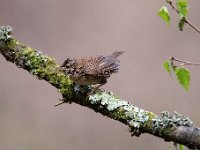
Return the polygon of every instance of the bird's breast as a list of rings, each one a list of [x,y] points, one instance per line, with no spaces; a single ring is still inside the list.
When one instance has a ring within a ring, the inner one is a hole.
[[[70,75],[70,79],[74,81],[76,84],[83,85],[91,85],[102,84],[107,82],[107,78],[103,76],[87,75]]]

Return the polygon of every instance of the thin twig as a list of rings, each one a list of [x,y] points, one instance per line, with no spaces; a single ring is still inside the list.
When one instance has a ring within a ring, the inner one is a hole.
[[[173,144],[175,148],[175,150],[178,150],[178,144],[174,142],[174,144]]]
[[[191,23],[189,20],[184,17],[183,20],[185,23],[186,23],[195,30],[199,33],[200,33],[200,29]],[[179,10],[178,10],[171,0],[166,0],[166,1],[172,8],[174,10],[179,14],[180,14]]]
[[[65,103],[66,102],[62,99],[59,100],[61,101],[53,105],[56,106],[54,107],[61,105]]]
[[[184,22],[186,23],[199,33],[200,33],[200,29],[195,26],[188,20],[187,21],[184,17]]]
[[[175,148],[175,150],[180,150],[178,149],[182,150],[181,149],[180,147],[184,145],[178,144],[174,142],[174,144],[173,144]],[[179,145],[179,149],[178,147]]]
[[[185,61],[172,57],[170,57],[170,60],[175,61],[182,63],[184,64],[182,65],[200,65],[200,63],[189,62]]]

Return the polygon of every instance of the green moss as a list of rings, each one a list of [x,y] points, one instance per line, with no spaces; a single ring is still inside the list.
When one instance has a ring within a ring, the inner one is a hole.
[[[148,117],[149,115],[149,120],[153,120],[152,119],[157,117],[157,115],[152,112],[148,111],[150,112],[147,112]]]
[[[113,113],[113,118],[116,120],[120,120],[120,121],[124,122],[128,119],[125,113],[126,111],[122,108],[121,107],[119,108],[115,111]]]
[[[171,129],[173,128],[162,128],[160,131],[160,135],[165,135],[165,136],[171,133]]]
[[[64,74],[59,70],[59,66],[57,65],[55,60],[45,55],[40,52],[29,47],[23,47],[22,50],[19,51],[16,56],[16,63],[20,68],[23,64],[29,72],[37,78],[46,80],[51,84],[58,88],[58,91],[62,93],[64,95],[72,95],[72,88],[71,90],[72,81]],[[15,45],[13,44],[12,44],[13,46]],[[20,61],[20,62],[17,61],[21,60]]]
[[[13,49],[14,50],[15,49],[17,44],[19,44],[17,40],[10,40],[7,42],[7,46],[9,49]]]
[[[146,128],[151,128],[152,126],[152,120],[156,118],[158,116],[152,112],[146,111],[146,115],[150,116],[149,117],[149,118],[144,124],[144,126],[148,127]]]

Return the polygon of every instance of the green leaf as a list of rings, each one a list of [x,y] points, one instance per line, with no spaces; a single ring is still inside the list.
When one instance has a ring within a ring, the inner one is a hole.
[[[181,19],[180,20],[178,26],[181,32],[182,30],[183,32],[183,28],[185,24],[185,19],[183,18]]]
[[[180,150],[184,150],[184,146],[180,144],[179,143],[179,148]]]
[[[177,68],[176,67],[175,72],[177,79],[181,85],[182,85],[185,90],[189,90],[190,80],[190,73],[186,68],[182,67],[181,68]]]
[[[159,16],[165,21],[167,25],[169,25],[171,20],[168,10],[166,6],[162,6],[158,13],[157,12],[158,16]]]
[[[167,72],[171,75],[170,65],[168,61],[165,61],[163,64],[164,67]]]
[[[180,19],[184,18],[182,17],[186,18],[188,11],[188,1],[186,0],[178,0],[176,4],[177,8],[179,12]]]

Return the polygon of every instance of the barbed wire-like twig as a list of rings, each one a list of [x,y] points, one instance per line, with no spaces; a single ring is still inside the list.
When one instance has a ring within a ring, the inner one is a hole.
[[[20,68],[27,70],[31,74],[38,78],[46,81],[53,86],[57,88],[62,95],[64,100],[57,104],[57,105],[61,104],[65,102],[72,103],[76,103],[94,110],[94,111],[99,113],[110,118],[118,121],[128,126],[130,130],[132,136],[138,136],[144,133],[147,133],[163,139],[166,141],[172,141],[176,143],[182,144],[192,149],[200,149],[200,128],[193,127],[193,124],[188,117],[177,113],[170,115],[169,112],[165,111],[158,115],[152,112],[144,110],[126,101],[121,99],[117,96],[111,92],[100,91],[100,92],[93,95],[88,96],[88,93],[91,92],[91,87],[85,86],[80,86],[76,85],[59,69],[59,65],[56,64],[55,60],[44,54],[23,44],[17,40],[10,36],[11,31],[11,27],[2,27],[0,30],[0,53],[4,56],[6,60],[15,64]]]
[[[199,33],[200,33],[200,29],[194,25],[187,19],[185,17],[181,18],[183,19],[183,21],[195,30]],[[174,10],[179,14],[180,13],[178,9],[176,7],[172,1],[173,0],[166,0],[166,1],[172,8]]]

